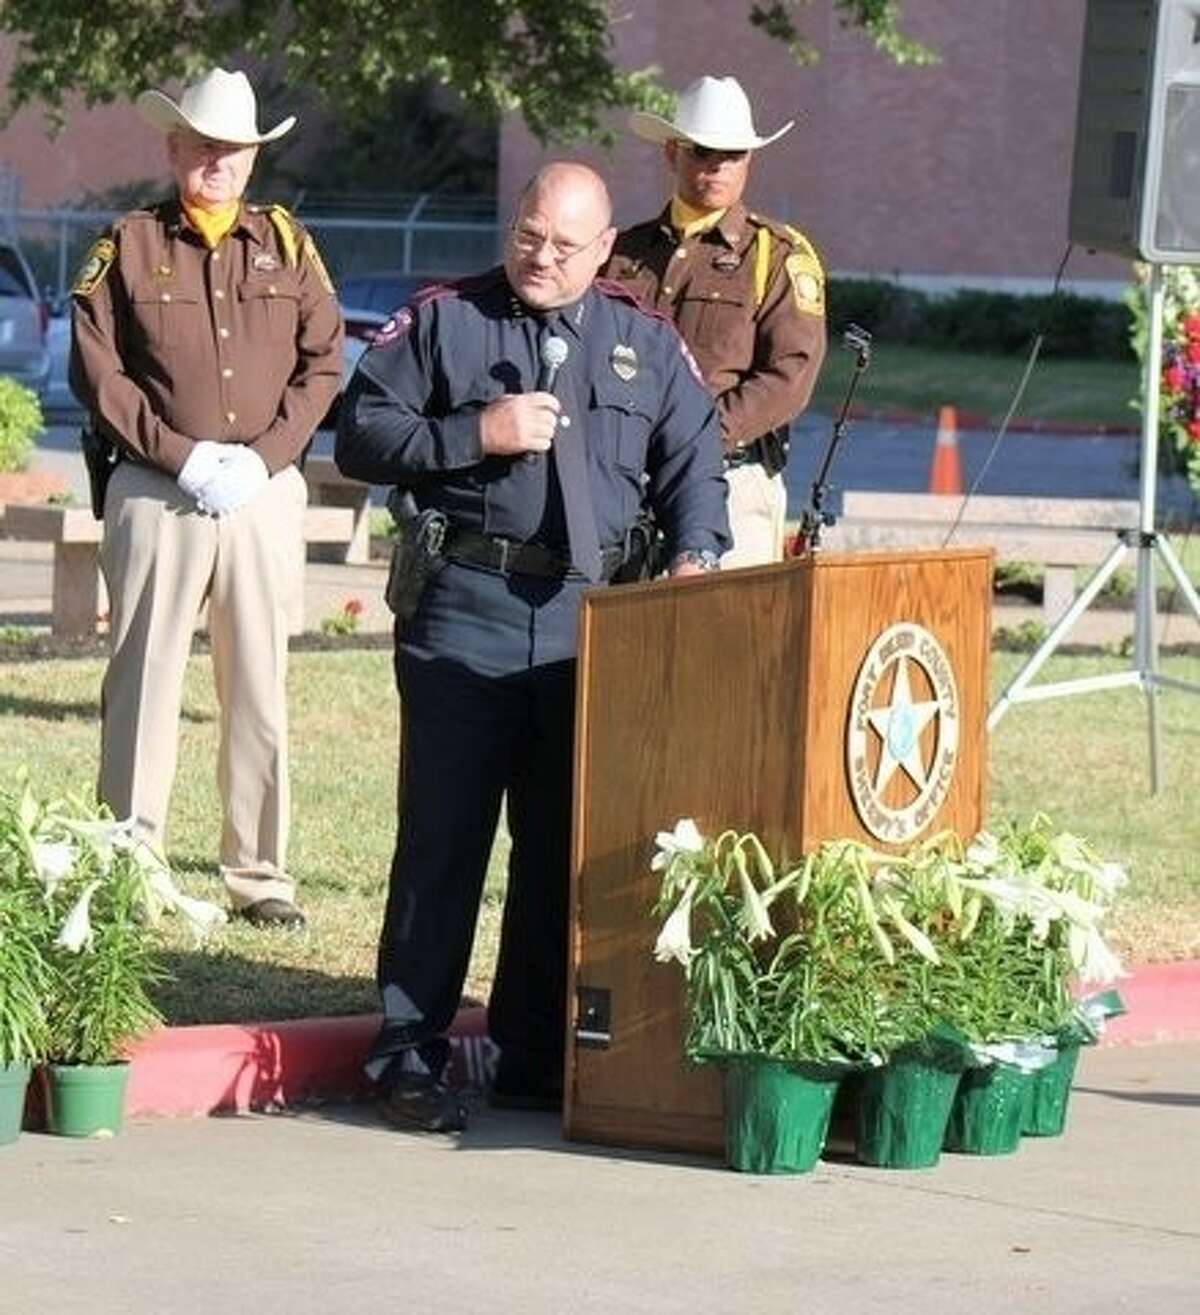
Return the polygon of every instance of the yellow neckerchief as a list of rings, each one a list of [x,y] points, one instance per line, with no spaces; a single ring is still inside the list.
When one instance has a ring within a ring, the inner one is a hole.
[[[225,235],[235,227],[240,213],[240,201],[234,200],[218,210],[211,211],[192,206],[185,202],[181,202],[184,213],[210,249],[214,249]]]
[[[706,211],[695,208],[676,195],[671,198],[670,209],[670,224],[685,240],[711,230],[718,225],[727,212],[727,208]]]

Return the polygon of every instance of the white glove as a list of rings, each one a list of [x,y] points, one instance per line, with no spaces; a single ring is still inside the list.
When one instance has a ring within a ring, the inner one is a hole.
[[[195,442],[192,450],[177,477],[177,484],[184,493],[198,502],[200,491],[216,473],[222,463],[228,459],[227,445],[207,440]]]
[[[201,509],[216,517],[229,516],[248,504],[266,488],[270,478],[269,472],[261,457],[249,447],[239,444],[229,444],[230,454],[218,467],[209,480],[200,489],[197,500]]]

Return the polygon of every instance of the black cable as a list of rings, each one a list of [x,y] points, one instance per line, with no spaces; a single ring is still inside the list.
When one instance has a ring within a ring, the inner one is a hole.
[[[1030,377],[1039,356],[1046,330],[1041,329],[1035,335],[1024,370],[1004,417],[980,469],[969,489],[963,496],[960,507],[942,542],[943,548],[947,546],[960,527],[970,500],[976,493],[996,455],[1014,415],[1022,400]],[[1046,308],[1046,316],[1048,319],[1056,298],[1060,295],[1062,279],[1074,244],[1068,243],[1053,280],[1051,296]]]

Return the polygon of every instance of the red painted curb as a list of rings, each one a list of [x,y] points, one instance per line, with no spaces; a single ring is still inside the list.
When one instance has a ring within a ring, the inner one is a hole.
[[[125,1110],[129,1117],[188,1117],[272,1109],[315,1101],[363,1098],[369,1089],[361,1067],[380,1020],[377,1014],[252,1024],[164,1028],[144,1039],[134,1050]],[[1116,984],[1128,1012],[1109,1021],[1101,1043],[1120,1045],[1200,1041],[1200,960],[1140,966]],[[486,1032],[486,1009],[477,1005],[460,1011],[451,1029],[451,1083],[482,1087],[494,1061],[495,1049]],[[38,1083],[32,1083],[26,1127],[42,1127]]]
[[[1180,961],[1173,963],[1148,965],[1132,969],[1129,976],[1114,984],[1126,1006],[1126,1014],[1109,1020],[1103,1037],[1103,1044],[1149,1044],[1200,1040],[1200,961]]]

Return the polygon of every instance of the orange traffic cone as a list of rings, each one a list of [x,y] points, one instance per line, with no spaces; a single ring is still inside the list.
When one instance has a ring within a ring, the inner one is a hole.
[[[940,408],[934,454],[930,473],[929,492],[934,494],[961,495],[963,491],[957,432],[957,414],[954,406],[946,405]]]

